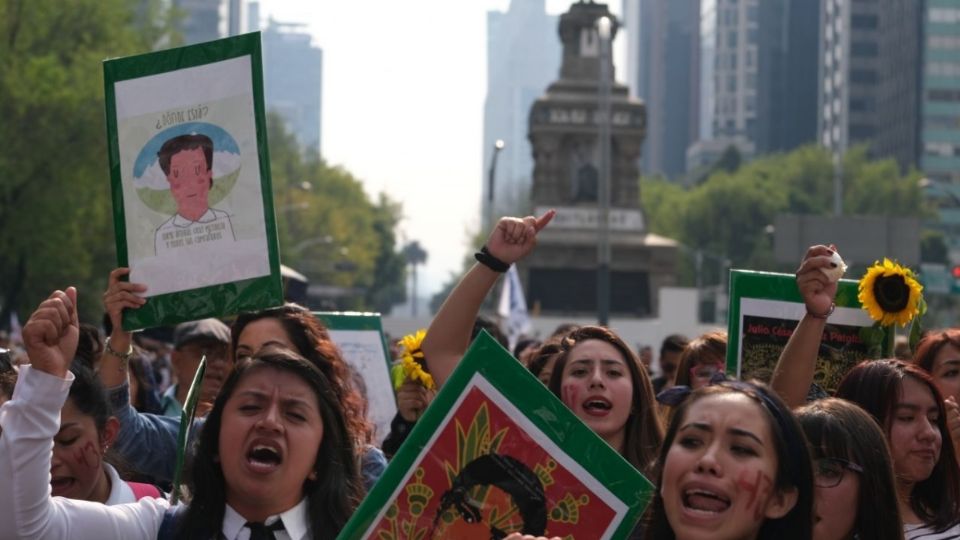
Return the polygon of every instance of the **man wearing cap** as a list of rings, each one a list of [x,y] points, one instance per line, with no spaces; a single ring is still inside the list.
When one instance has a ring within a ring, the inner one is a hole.
[[[233,359],[229,356],[230,329],[219,320],[212,318],[182,323],[174,329],[174,349],[171,356],[171,360],[176,382],[163,395],[162,407],[164,416],[179,417],[189,389],[203,356],[207,357],[205,373],[201,385],[197,415],[201,416],[210,409],[223,383],[233,366]]]

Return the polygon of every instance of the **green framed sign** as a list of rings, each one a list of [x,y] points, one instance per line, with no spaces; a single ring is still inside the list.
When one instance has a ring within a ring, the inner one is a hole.
[[[376,439],[379,445],[389,433],[391,423],[397,412],[395,394],[390,375],[391,356],[383,333],[381,315],[377,313],[353,312],[314,312],[327,329],[332,341],[337,345],[346,361],[363,379],[368,406],[368,419],[376,425]]]
[[[132,330],[209,317],[222,317],[283,303],[271,185],[263,95],[260,35],[256,33],[103,62],[109,161],[118,265],[130,268],[129,280],[147,285],[145,306],[124,312],[123,329]]]
[[[796,284],[795,275],[741,270],[731,270],[730,275],[727,363],[727,372],[746,380],[754,378],[769,381],[777,361],[790,336],[805,313],[805,307]],[[858,281],[840,279],[835,300],[836,308],[828,319],[821,343],[815,373],[814,382],[831,393],[847,371],[861,361],[868,358],[869,347],[862,335],[862,329],[872,327],[873,323],[857,299]]]
[[[497,538],[514,532],[571,538],[624,539],[630,534],[652,494],[652,484],[584,424],[572,412],[490,336],[482,332],[423,415],[382,476],[337,538],[386,540],[442,538]]]

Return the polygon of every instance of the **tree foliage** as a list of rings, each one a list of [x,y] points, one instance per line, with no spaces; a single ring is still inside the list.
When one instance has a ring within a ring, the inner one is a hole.
[[[278,115],[270,114],[268,118],[268,132],[281,261],[307,276],[312,284],[337,287],[346,294],[336,302],[337,309],[370,309],[388,313],[391,306],[405,300],[405,262],[396,245],[395,231],[401,216],[401,206],[382,193],[375,202],[366,194],[360,181],[342,167],[331,167],[315,152],[302,152],[295,138],[286,128]]]
[[[28,313],[55,288],[78,286],[82,320],[97,321],[102,314],[101,294],[116,260],[106,142],[102,61],[178,44],[175,10],[162,0],[0,0],[0,139],[0,274],[0,327],[8,323],[11,310]],[[317,283],[332,284],[359,291],[351,307],[384,309],[403,297],[403,263],[397,254],[392,235],[400,216],[399,206],[385,197],[372,202],[357,179],[342,168],[328,166],[315,153],[305,155],[275,117],[268,125],[282,261],[303,271]]]
[[[4,262],[0,267],[0,325],[8,322],[11,308],[27,313],[54,289],[76,284],[80,292],[81,314],[89,320],[97,320],[101,311],[100,294],[105,287],[107,273],[115,264],[104,119],[102,60],[108,58],[145,52],[161,41],[174,42],[169,18],[159,10],[159,3],[128,0],[0,0],[0,125],[0,249]]]
[[[791,213],[823,215],[832,213],[834,172],[831,154],[818,146],[806,146],[787,154],[778,154],[760,158],[731,171],[718,168],[702,183],[688,188],[660,179],[641,179],[642,200],[650,231],[677,239],[688,248],[729,259],[733,266],[770,270],[779,269],[774,262],[768,227],[779,213]],[[870,160],[865,147],[857,147],[846,153],[843,163],[843,206],[845,214],[921,217],[927,212],[918,183],[919,173],[901,175],[894,160]]]

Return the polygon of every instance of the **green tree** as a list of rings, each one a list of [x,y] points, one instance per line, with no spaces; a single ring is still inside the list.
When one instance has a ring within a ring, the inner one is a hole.
[[[404,262],[396,247],[395,232],[401,214],[401,206],[382,193],[376,203],[370,200],[359,180],[342,167],[331,167],[314,151],[303,152],[278,115],[269,114],[267,124],[281,261],[307,276],[312,284],[337,287],[348,293],[337,301],[337,309],[373,309],[387,313],[391,306],[404,300]]]
[[[159,2],[144,3],[133,0],[0,0],[0,135],[0,249],[5,263],[0,266],[0,324],[6,325],[11,309],[27,314],[54,289],[76,284],[80,292],[81,316],[87,321],[98,320],[101,312],[100,294],[105,289],[107,273],[116,263],[107,163],[102,70],[102,59],[149,51],[156,43],[175,43],[170,17]]]
[[[826,215],[832,212],[834,167],[829,152],[811,144],[788,153],[761,157],[732,171],[716,170],[700,184],[687,188],[659,179],[641,179],[641,195],[651,232],[677,239],[686,246],[688,253],[700,250],[730,259],[733,265],[762,270],[783,270],[774,262],[768,228],[779,213]],[[917,181],[917,173],[901,175],[894,160],[869,160],[866,147],[856,147],[846,153],[843,164],[844,210],[846,214],[921,217],[927,213]],[[691,283],[691,272],[682,268],[685,283]]]

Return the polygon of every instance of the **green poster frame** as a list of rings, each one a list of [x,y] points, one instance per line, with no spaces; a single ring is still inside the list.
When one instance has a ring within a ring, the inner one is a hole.
[[[797,287],[795,275],[789,274],[740,270],[730,270],[730,278],[728,315],[728,341],[726,363],[727,374],[740,376],[742,355],[740,338],[743,330],[741,326],[743,299],[770,300],[797,305],[796,310],[801,313],[804,309],[802,298]],[[862,306],[858,299],[858,280],[842,279],[838,283],[837,293],[835,299],[836,310],[827,321],[828,328],[845,308],[862,311]],[[859,316],[864,322],[853,326],[867,327],[873,325],[864,311]],[[824,332],[824,344],[827,339],[827,332]],[[884,351],[884,355],[889,355],[891,351]]]
[[[368,418],[376,423],[378,428],[377,439],[381,442],[389,433],[390,424],[396,412],[395,390],[392,385],[390,372],[391,366],[391,356],[389,346],[383,331],[381,314],[373,312],[313,312],[314,316],[329,330],[334,331],[342,330],[351,331],[377,331],[384,360],[384,373],[386,384],[378,387],[372,387],[370,382],[376,382],[368,380],[365,373],[360,373],[364,378],[367,389],[368,398],[371,408]],[[393,407],[388,418],[381,418],[385,421],[377,422],[376,414],[373,409],[376,396],[370,399],[371,393],[381,393],[382,391],[388,393]]]
[[[274,211],[264,103],[262,57],[260,33],[256,32],[210,42],[103,61],[109,166],[118,267],[128,267],[130,262],[125,217],[115,84],[119,82],[191,68],[246,56],[250,56],[254,124],[269,269],[269,274],[256,277],[153,296],[140,308],[124,310],[123,329],[130,331],[210,317],[227,317],[243,311],[252,311],[282,304],[283,298],[276,224]]]
[[[625,539],[631,533],[653,493],[653,486],[646,478],[584,424],[556,397],[487,333],[483,332],[475,341],[398,451],[381,478],[369,493],[339,536],[339,540],[368,538],[376,524],[386,518],[397,500],[411,490],[403,490],[419,465],[436,463],[437,458],[432,452],[436,438],[444,428],[449,426],[468,392],[484,386],[499,395],[556,448],[560,449],[561,457],[575,464],[608,492],[622,510],[619,520],[612,520],[607,532],[602,538]],[[610,499],[600,499],[610,505]],[[410,534],[401,538],[416,538]]]

